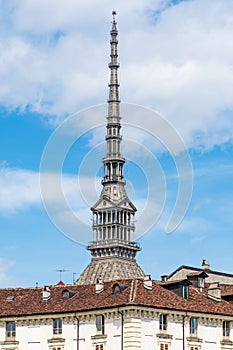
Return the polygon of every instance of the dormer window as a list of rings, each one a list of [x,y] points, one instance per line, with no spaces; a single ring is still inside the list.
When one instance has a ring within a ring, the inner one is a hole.
[[[66,289],[62,291],[62,298],[65,299],[69,299],[73,297],[76,293],[76,292]]]
[[[64,299],[68,299],[69,297],[69,292],[70,291],[67,290],[63,291],[62,295]]]
[[[123,292],[124,290],[128,288],[128,285],[126,284],[119,284],[117,283],[113,285],[112,293],[115,294]]]
[[[188,299],[189,295],[189,286],[187,285],[180,285],[179,295],[183,298],[186,299]]]
[[[199,276],[198,279],[198,288],[204,288],[205,283],[205,279],[203,277]]]

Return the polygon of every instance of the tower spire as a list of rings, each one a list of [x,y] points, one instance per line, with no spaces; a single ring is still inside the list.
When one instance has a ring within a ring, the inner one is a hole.
[[[119,67],[118,56],[118,34],[115,17],[117,12],[113,11],[113,19],[111,31],[110,33],[111,37],[110,43],[111,47],[110,56],[110,61],[109,65],[110,71],[109,96],[108,103],[107,128],[106,140],[107,142],[107,156],[103,159],[104,167],[104,174],[103,185],[113,182],[120,182],[124,185],[124,167],[125,159],[121,155],[121,136],[120,132],[121,126],[120,119],[120,105],[119,92],[118,71]]]
[[[116,19],[116,12],[112,11],[113,19],[110,34],[111,38],[110,43],[110,61],[109,65],[110,73],[109,91],[106,135],[107,155],[103,158],[104,172],[102,183],[103,187],[98,201],[92,208],[92,223],[93,238],[88,247],[92,257],[91,262],[80,276],[77,282],[79,284],[94,283],[97,277],[102,277],[105,281],[120,278],[139,278],[144,276],[144,273],[137,264],[135,258],[137,253],[140,249],[139,245],[134,241],[134,216],[137,210],[128,197],[125,189],[124,170],[125,158],[121,156],[121,124],[118,73],[119,66],[118,57],[118,33]]]

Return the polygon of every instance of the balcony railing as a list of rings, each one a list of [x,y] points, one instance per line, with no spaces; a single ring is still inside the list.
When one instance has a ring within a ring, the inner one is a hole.
[[[108,239],[110,240],[105,240],[93,241],[89,242],[88,247],[92,246],[97,247],[122,245],[134,248],[140,250],[140,245],[138,243],[134,242],[127,241],[118,239]]]

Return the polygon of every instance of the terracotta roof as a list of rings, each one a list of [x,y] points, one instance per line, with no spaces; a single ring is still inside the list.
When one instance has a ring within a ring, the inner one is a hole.
[[[164,284],[164,286],[178,284],[191,284],[191,283],[187,278],[183,278],[181,279],[173,280],[169,280],[162,282],[164,281],[160,281],[157,283],[163,286]]]
[[[60,280],[57,284],[57,286],[64,286],[66,284],[64,282]]]
[[[221,285],[220,288],[221,286],[221,291],[223,296],[228,295],[233,295],[233,285]]]
[[[233,305],[225,300],[221,300],[221,302],[216,302],[208,298],[206,289],[202,293],[191,285],[188,300],[182,298],[153,281],[152,290],[149,290],[144,287],[142,279],[126,279],[117,281],[105,282],[103,292],[96,294],[95,289],[95,285],[77,285],[55,286],[50,286],[51,295],[49,301],[43,301],[42,294],[43,288],[0,289],[0,317],[13,316],[40,315],[76,312],[88,311],[130,305],[135,305],[156,308],[204,313],[219,314],[233,316]],[[113,293],[113,286],[117,283],[129,286],[121,292],[116,294]],[[65,291],[72,292],[68,298],[65,298]]]

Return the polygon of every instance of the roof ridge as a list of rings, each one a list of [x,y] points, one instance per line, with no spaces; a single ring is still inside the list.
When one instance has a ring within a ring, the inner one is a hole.
[[[137,279],[133,279],[131,283],[131,287],[130,298],[130,302],[134,302],[135,298],[136,298],[136,294],[137,290],[138,281]]]

